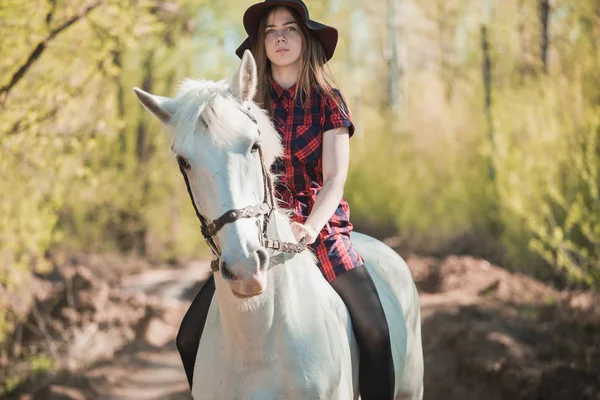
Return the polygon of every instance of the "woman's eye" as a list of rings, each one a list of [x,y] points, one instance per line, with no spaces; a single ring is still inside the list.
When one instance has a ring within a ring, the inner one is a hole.
[[[291,26],[287,28],[289,29],[287,30],[292,31],[296,31],[296,27]]]
[[[179,156],[178,155],[176,159],[181,168],[187,170],[190,168],[190,164],[189,163],[185,158]]]
[[[266,32],[267,35],[271,34],[275,32],[274,29],[268,29]]]
[[[260,144],[261,143],[257,142],[255,143],[254,143],[251,149],[252,154],[253,153],[256,153],[260,148]]]

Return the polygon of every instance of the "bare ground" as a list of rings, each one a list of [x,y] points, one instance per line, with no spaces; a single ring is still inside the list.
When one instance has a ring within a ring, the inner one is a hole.
[[[494,400],[498,399],[575,400],[600,399],[600,297],[591,293],[559,292],[542,283],[520,274],[512,274],[483,260],[466,257],[448,257],[443,260],[411,256],[407,259],[420,292],[425,362],[425,399]],[[190,399],[185,378],[174,343],[178,324],[193,297],[208,275],[208,263],[198,262],[179,270],[155,270],[122,279],[122,291],[141,292],[164,305],[166,309],[146,324],[138,333],[137,339],[104,361],[97,362],[80,373],[61,375],[36,393],[20,395],[19,399]]]

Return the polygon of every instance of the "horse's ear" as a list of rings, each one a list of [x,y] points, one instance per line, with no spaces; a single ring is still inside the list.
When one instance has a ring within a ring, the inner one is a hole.
[[[168,97],[153,95],[135,87],[134,91],[142,105],[152,114],[163,123],[167,124],[170,120],[175,110],[173,106],[173,100]]]
[[[245,51],[242,58],[241,65],[231,81],[230,88],[231,92],[243,101],[248,101],[253,99],[255,95],[257,86],[257,67],[254,59],[249,49]]]

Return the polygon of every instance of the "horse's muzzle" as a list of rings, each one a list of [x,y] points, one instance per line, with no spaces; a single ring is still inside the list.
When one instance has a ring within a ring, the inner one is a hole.
[[[238,293],[234,290],[232,288],[232,292],[235,297],[241,299],[246,299],[254,297],[259,295],[263,293],[262,291],[259,293],[254,294],[250,295],[243,295]]]
[[[229,285],[234,295],[238,298],[248,298],[260,295],[265,289],[267,285],[267,280],[269,256],[264,249],[260,248],[248,255],[244,255],[236,257],[224,255],[221,260],[219,269],[222,277]]]
[[[250,278],[236,280],[229,283],[231,289],[234,296],[241,299],[245,299],[257,296],[263,293],[266,289],[267,281],[266,272],[262,272],[257,275]]]

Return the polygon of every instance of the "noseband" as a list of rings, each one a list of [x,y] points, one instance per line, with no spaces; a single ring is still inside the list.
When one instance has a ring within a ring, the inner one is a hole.
[[[274,197],[272,180],[266,169],[261,146],[258,148],[264,184],[264,200],[261,204],[250,206],[240,209],[233,209],[226,212],[220,217],[209,223],[200,213],[196,205],[185,168],[179,162],[179,167],[185,181],[188,193],[197,216],[201,224],[201,232],[206,242],[216,258],[211,261],[211,269],[215,272],[219,271],[221,252],[213,238],[223,226],[243,218],[257,218],[264,216],[262,228],[257,220],[257,225],[259,232],[259,239],[263,247],[287,253],[302,253],[306,248],[305,238],[301,239],[298,243],[282,242],[277,239],[267,239],[267,227],[272,213],[275,208],[274,203]],[[246,107],[242,106],[242,110],[251,120],[257,127],[260,137],[260,130],[256,118],[250,112],[250,107]]]

